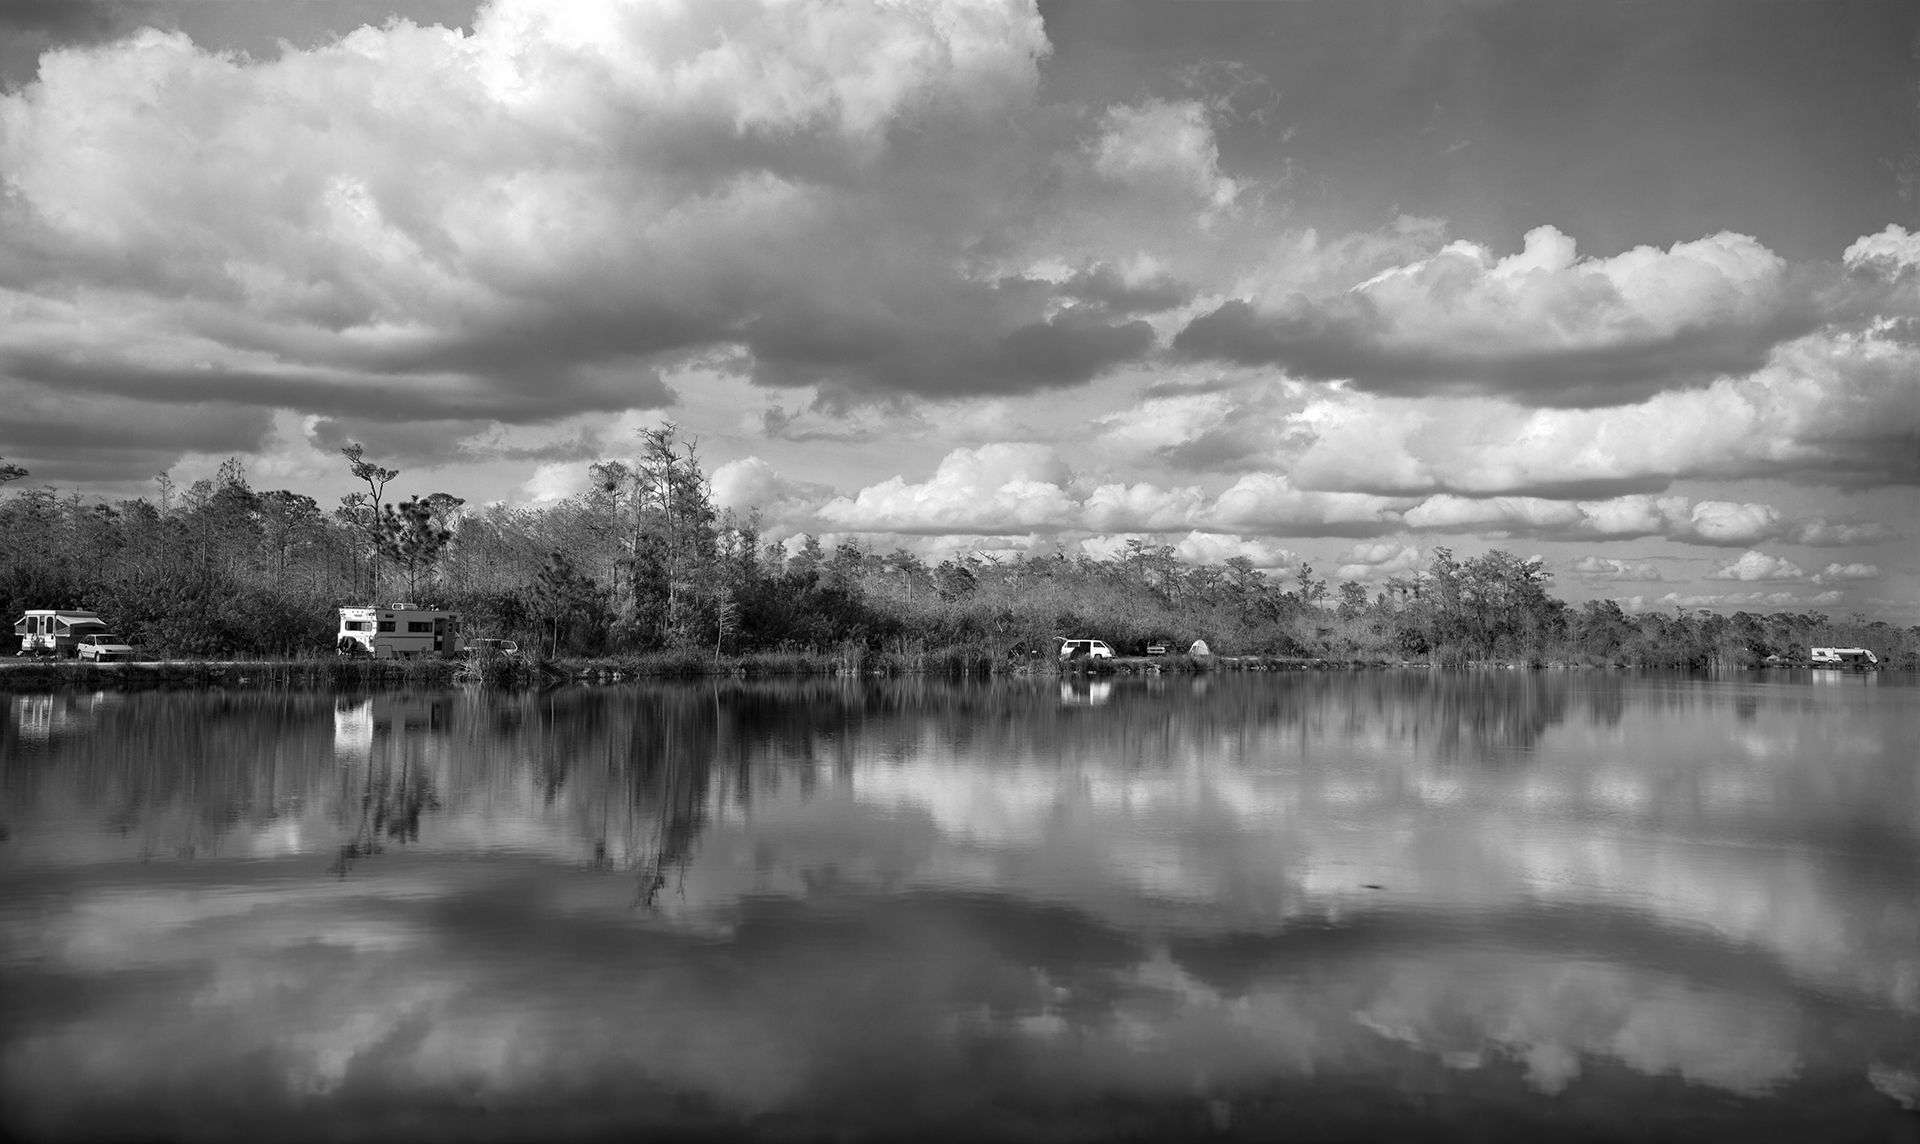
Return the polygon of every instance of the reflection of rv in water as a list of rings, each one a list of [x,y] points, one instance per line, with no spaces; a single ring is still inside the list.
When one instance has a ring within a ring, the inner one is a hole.
[[[107,631],[107,625],[94,612],[75,609],[29,609],[14,623],[14,633],[22,639],[16,655],[49,655],[72,657],[76,655],[78,642],[86,635]]]
[[[343,697],[336,702],[334,718],[334,752],[340,780],[341,808],[358,807],[357,817],[351,818],[351,835],[339,846],[337,860],[330,870],[344,878],[356,860],[383,852],[388,841],[418,842],[424,816],[442,806],[439,792],[445,788],[449,761],[449,702],[443,697],[400,693],[379,695],[359,700]]]
[[[1107,704],[1111,700],[1114,682],[1102,679],[1088,680],[1063,680],[1060,684],[1060,704],[1067,706],[1099,706]]]
[[[1872,650],[1856,647],[1843,648],[1833,647],[1812,647],[1810,651],[1810,662],[1813,667],[1871,670],[1880,666],[1878,658]]]
[[[27,744],[45,744],[62,736],[86,731],[102,713],[120,706],[125,698],[122,694],[102,691],[83,696],[70,692],[18,695],[12,701],[13,724],[20,741]]]
[[[336,704],[334,719],[334,746],[336,759],[343,763],[356,759],[367,760],[374,755],[376,743],[419,742],[446,737],[452,719],[446,697],[417,695],[403,692],[356,700],[342,697]]]
[[[459,615],[453,612],[419,607],[410,603],[395,603],[385,606],[347,606],[339,609],[340,620],[335,649],[343,655],[365,655],[378,659],[435,657],[450,658],[458,654]]]

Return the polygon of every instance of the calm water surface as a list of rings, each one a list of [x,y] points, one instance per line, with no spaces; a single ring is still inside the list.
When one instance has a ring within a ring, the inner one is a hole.
[[[1920,691],[1913,676],[1782,673],[1709,679],[1588,673],[1422,672],[979,683],[822,681],[488,692],[0,694],[0,1131],[13,1138],[556,1139],[699,1132],[783,1139],[943,1134],[1056,1140],[1124,1137],[1914,1139],[1920,1090]]]

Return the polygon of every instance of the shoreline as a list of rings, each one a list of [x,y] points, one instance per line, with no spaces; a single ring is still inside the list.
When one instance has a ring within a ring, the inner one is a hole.
[[[712,658],[672,653],[638,657],[565,659],[560,661],[500,660],[472,666],[462,659],[389,660],[337,659],[156,660],[100,664],[75,660],[0,658],[0,691],[283,686],[317,687],[484,686],[512,689],[677,678],[885,677],[934,675],[958,678],[1025,677],[1098,677],[1132,675],[1197,674],[1228,671],[1287,672],[1410,670],[1625,671],[1635,667],[1611,663],[1477,661],[1443,668],[1425,660],[1338,659],[1249,655],[1136,657],[1060,662],[1052,660],[1006,661],[956,656],[843,655],[788,653]],[[1808,665],[1778,664],[1730,670],[1808,669]],[[1869,671],[1829,668],[1851,675]]]

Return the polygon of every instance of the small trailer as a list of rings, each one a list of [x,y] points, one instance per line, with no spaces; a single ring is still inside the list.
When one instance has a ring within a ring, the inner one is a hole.
[[[29,609],[14,623],[14,633],[22,640],[15,655],[47,655],[74,658],[80,640],[87,635],[106,632],[109,626],[94,612],[75,609]]]
[[[1877,656],[1869,649],[1854,647],[1845,648],[1833,647],[1811,647],[1810,652],[1810,666],[1817,667],[1870,670],[1880,666]]]
[[[335,647],[339,654],[367,656],[378,659],[425,658],[452,658],[460,654],[459,615],[453,612],[397,602],[389,605],[347,606],[339,609],[340,621]]]

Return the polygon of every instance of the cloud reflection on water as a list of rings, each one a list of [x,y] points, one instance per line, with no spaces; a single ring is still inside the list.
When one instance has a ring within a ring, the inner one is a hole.
[[[1,1074],[19,1125],[70,1131],[137,1107],[202,1127],[304,1114],[387,1116],[429,1099],[457,1108],[626,1110],[633,1116],[848,1113],[881,1093],[924,1116],[972,1116],[1022,1101],[1240,1093],[1283,1082],[1346,1076],[1383,1090],[1486,1083],[1565,1099],[1604,1065],[1752,1097],[1907,1061],[1920,1029],[1920,924],[1911,713],[1864,691],[1837,705],[1788,687],[1744,714],[1710,687],[1525,675],[1475,683],[1416,675],[1124,685],[1098,710],[1029,687],[845,684],[674,688],[537,695],[15,697],[4,771],[9,816],[0,940],[10,978],[42,986],[12,993]],[[1753,746],[1824,742],[1821,756]],[[66,726],[31,743],[19,728]]]

